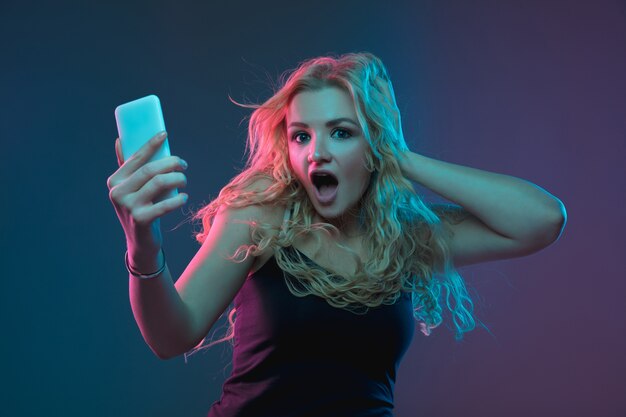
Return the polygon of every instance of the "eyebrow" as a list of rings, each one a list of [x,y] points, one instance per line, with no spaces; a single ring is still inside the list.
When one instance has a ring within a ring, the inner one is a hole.
[[[352,124],[357,127],[359,127],[359,126],[356,122],[349,118],[345,117],[340,117],[342,118],[338,118],[330,120],[325,123],[325,126],[328,127],[334,126],[339,124],[342,122],[347,122]],[[306,128],[310,127],[306,124],[302,122],[291,122],[288,127],[302,127]]]

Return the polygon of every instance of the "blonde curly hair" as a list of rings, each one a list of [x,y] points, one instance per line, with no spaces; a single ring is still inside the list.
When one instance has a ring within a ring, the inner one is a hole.
[[[330,305],[363,314],[368,308],[395,303],[403,292],[411,292],[415,318],[420,322],[422,332],[427,335],[442,322],[441,292],[446,289],[445,301],[454,321],[457,339],[474,328],[473,305],[461,277],[452,264],[446,234],[450,233],[445,224],[460,222],[463,212],[458,206],[425,204],[401,171],[398,161],[402,152],[408,149],[402,132],[401,119],[390,78],[381,60],[371,53],[364,52],[314,58],[303,62],[294,70],[282,73],[278,90],[262,105],[233,103],[254,110],[250,117],[246,150],[248,156],[245,168],[222,189],[217,198],[194,215],[194,220],[201,220],[204,230],[196,234],[197,241],[203,243],[220,206],[243,207],[254,204],[292,206],[292,216],[279,230],[271,224],[251,223],[253,244],[240,246],[230,259],[237,262],[251,255],[256,256],[269,247],[273,252],[277,263],[285,273],[285,280],[291,293],[299,297],[314,295],[324,298]],[[316,91],[328,87],[340,88],[352,97],[360,126],[370,149],[366,156],[366,168],[372,172],[370,184],[362,197],[358,218],[361,225],[365,225],[364,247],[366,251],[365,262],[351,248],[336,244],[352,254],[357,264],[357,272],[352,276],[312,267],[295,251],[282,251],[292,245],[296,237],[320,231],[334,233],[338,231],[331,223],[313,223],[315,210],[304,189],[290,168],[285,121],[286,112],[293,97],[302,91]],[[203,346],[206,338],[193,351],[233,338],[235,308],[229,314],[230,328],[224,338]],[[254,187],[260,180],[269,183],[269,187]]]

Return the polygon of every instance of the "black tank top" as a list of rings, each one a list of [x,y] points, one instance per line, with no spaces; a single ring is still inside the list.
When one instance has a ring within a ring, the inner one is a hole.
[[[212,404],[208,417],[301,417],[308,416],[375,417],[392,416],[394,387],[397,368],[413,337],[415,325],[410,294],[404,293],[394,305],[384,305],[370,309],[366,314],[358,314],[331,306],[322,298],[317,296],[295,297],[288,289],[282,272],[273,256],[266,264],[248,278],[234,299],[237,312],[234,338],[233,365],[231,376],[224,383],[221,399]],[[300,252],[311,267],[321,267]],[[293,247],[286,251],[297,251]]]

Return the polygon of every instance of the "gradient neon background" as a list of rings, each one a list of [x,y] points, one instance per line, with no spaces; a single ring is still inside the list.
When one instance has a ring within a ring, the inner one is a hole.
[[[526,258],[483,264],[460,269],[478,298],[477,311],[492,333],[478,328],[457,345],[451,331],[442,327],[427,339],[418,331],[401,367],[396,388],[396,417],[427,416],[626,416],[626,284],[625,275],[626,9],[625,1],[479,1],[361,2],[214,2],[33,2],[3,1],[0,5],[0,72],[2,159],[1,298],[2,342],[0,346],[3,416],[204,416],[229,372],[230,351],[223,345],[189,359],[158,360],[145,344],[131,315],[123,256],[125,239],[107,195],[106,178],[117,169],[114,148],[116,130],[113,109],[119,104],[154,92],[161,98],[172,151],[189,162],[188,209],[210,201],[242,164],[246,111],[230,104],[228,97],[259,102],[270,96],[268,82],[303,59],[324,54],[368,50],[381,57],[390,71],[403,117],[405,134],[413,150],[438,159],[525,178],[548,190],[566,204],[569,223],[557,244]],[[171,273],[178,276],[198,248],[184,210],[161,219]],[[420,188],[433,201],[438,197]]]

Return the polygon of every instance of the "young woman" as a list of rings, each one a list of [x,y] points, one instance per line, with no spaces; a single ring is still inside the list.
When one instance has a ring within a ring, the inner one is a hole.
[[[108,180],[110,196],[126,235],[132,310],[145,340],[159,358],[171,358],[201,347],[206,335],[232,301],[230,339],[234,339],[233,370],[223,388],[223,397],[212,405],[209,416],[392,416],[395,372],[412,339],[416,320],[425,335],[442,322],[443,306],[449,308],[458,338],[475,327],[472,304],[456,267],[527,255],[545,248],[557,239],[566,223],[564,204],[541,188],[517,178],[439,161],[408,151],[402,132],[401,119],[388,74],[381,60],[368,52],[310,59],[296,69],[269,100],[256,108],[249,121],[248,162],[244,170],[226,185],[216,199],[196,214],[205,228],[196,238],[203,245],[174,284],[166,263],[158,218],[182,206],[188,197],[184,194],[153,204],[155,197],[172,188],[185,186],[186,162],[175,156],[147,163],[165,137],[156,136],[126,162],[116,141],[119,168]],[[411,180],[428,188],[456,204],[444,205],[425,204],[412,187]]]

